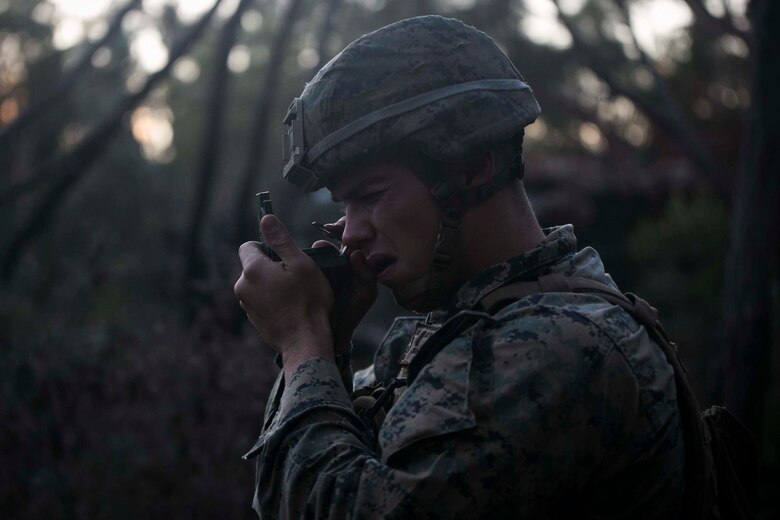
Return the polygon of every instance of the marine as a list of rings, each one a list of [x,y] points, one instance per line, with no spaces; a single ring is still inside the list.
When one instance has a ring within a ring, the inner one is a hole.
[[[684,494],[684,445],[673,370],[660,347],[632,315],[595,291],[573,291],[574,281],[618,291],[595,250],[578,248],[572,225],[543,229],[537,221],[524,188],[523,129],[541,113],[530,86],[489,36],[456,20],[428,15],[397,22],[355,40],[321,70],[292,104],[286,119],[284,177],[307,192],[325,188],[345,207],[345,217],[327,227],[344,242],[354,276],[343,300],[334,305],[334,290],[317,267],[295,244],[281,221],[271,214],[260,221],[264,240],[281,261],[269,259],[257,242],[247,242],[238,250],[243,269],[235,294],[257,332],[279,353],[282,369],[269,399],[260,437],[245,457],[256,460],[255,510],[261,518],[671,518],[678,517]],[[373,366],[352,375],[350,337],[375,299],[378,282],[390,288],[400,306],[417,314],[397,319],[378,348]]]

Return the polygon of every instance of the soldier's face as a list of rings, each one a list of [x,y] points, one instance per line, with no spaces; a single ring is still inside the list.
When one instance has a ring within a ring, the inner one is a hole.
[[[427,188],[407,166],[396,160],[386,160],[353,168],[341,175],[329,187],[334,200],[344,202],[346,218],[342,241],[350,249],[364,251],[369,267],[377,274],[379,282],[393,289],[398,287],[427,273],[432,263],[434,244],[438,231],[441,212]]]

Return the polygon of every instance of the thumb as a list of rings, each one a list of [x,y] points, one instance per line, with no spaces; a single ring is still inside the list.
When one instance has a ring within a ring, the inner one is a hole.
[[[266,242],[281,259],[289,261],[302,253],[294,242],[288,231],[278,218],[274,215],[265,215],[260,222],[260,228]]]

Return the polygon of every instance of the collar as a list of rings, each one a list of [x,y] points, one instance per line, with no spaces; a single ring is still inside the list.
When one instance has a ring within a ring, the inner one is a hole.
[[[549,267],[575,255],[577,243],[572,224],[543,229],[546,238],[535,247],[515,257],[494,265],[479,273],[463,285],[442,309],[434,311],[428,315],[428,323],[444,321],[459,312],[474,307],[478,301],[491,291],[511,281],[522,279],[532,280],[550,271]]]

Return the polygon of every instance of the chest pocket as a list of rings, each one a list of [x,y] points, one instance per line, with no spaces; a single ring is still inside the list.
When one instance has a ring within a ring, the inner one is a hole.
[[[472,355],[471,337],[460,337],[452,342],[438,354],[433,362],[424,367],[387,414],[378,435],[378,439],[384,463],[393,455],[421,440],[472,428],[476,425],[476,419],[469,406],[469,386],[472,363]]]

